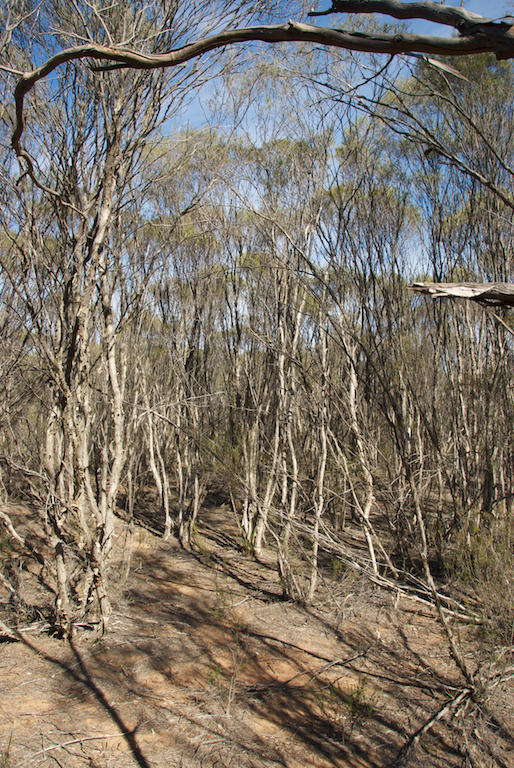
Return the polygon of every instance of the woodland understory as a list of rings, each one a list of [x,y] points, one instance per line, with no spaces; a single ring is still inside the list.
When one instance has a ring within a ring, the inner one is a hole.
[[[0,585],[2,599],[19,610],[18,626],[2,624],[3,637],[15,639],[35,611],[20,595],[21,571],[31,565],[53,602],[42,618],[51,631],[74,642],[80,632],[108,636],[111,614],[112,555],[119,518],[131,526],[143,526],[191,551],[201,551],[200,527],[205,499],[216,499],[236,523],[241,551],[258,562],[274,560],[284,600],[308,607],[323,588],[322,569],[368,579],[371,585],[433,606],[461,684],[440,709],[473,706],[501,731],[488,709],[489,691],[512,675],[514,636],[513,500],[514,496],[514,346],[511,310],[417,296],[408,289],[412,281],[514,282],[514,148],[513,67],[489,54],[433,61],[323,48],[309,42],[213,51],[205,60],[152,72],[69,62],[26,95],[23,171],[10,145],[17,119],[12,95],[18,72],[29,71],[63,48],[90,41],[166,51],[232,17],[239,24],[271,9],[232,3],[69,3],[47,0],[37,10],[28,3],[12,3],[2,13],[0,247]],[[481,630],[481,648],[466,658],[453,627],[457,619]],[[21,503],[33,516],[38,536],[20,533],[8,509]],[[383,29],[377,17],[354,18],[354,31],[369,34]],[[495,674],[485,682],[481,669],[495,657]]]

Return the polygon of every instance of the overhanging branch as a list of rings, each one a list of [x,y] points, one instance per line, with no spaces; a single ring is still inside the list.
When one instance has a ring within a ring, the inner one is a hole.
[[[64,50],[49,59],[38,68],[21,76],[15,90],[16,122],[12,145],[18,157],[25,160],[28,174],[35,181],[31,158],[21,145],[24,122],[24,99],[37,83],[63,64],[71,61],[89,59],[107,61],[108,65],[93,67],[95,71],[125,68],[144,70],[159,69],[177,66],[213,50],[243,42],[307,42],[354,51],[392,55],[414,53],[437,55],[467,55],[493,51],[498,59],[514,58],[514,27],[505,23],[497,23],[470,13],[461,8],[451,8],[432,2],[401,3],[397,0],[337,0],[329,12],[367,13],[382,12],[399,19],[419,18],[451,25],[459,29],[461,33],[458,37],[444,38],[409,33],[401,34],[367,34],[317,26],[291,21],[285,24],[228,30],[199,40],[164,54],[145,54],[120,48],[89,44]]]

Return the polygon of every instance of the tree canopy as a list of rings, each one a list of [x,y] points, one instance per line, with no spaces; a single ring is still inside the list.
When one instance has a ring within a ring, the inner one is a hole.
[[[109,36],[109,45],[101,44],[92,39],[85,44],[58,51],[34,70],[23,73],[16,87],[16,125],[12,140],[13,147],[19,158],[25,161],[29,175],[35,180],[32,161],[21,142],[24,123],[24,100],[35,84],[66,63],[86,59],[109,62],[91,65],[94,71],[110,71],[123,68],[150,70],[176,67],[212,51],[236,44],[259,41],[264,43],[293,42],[309,42],[354,51],[394,55],[401,54],[446,55],[458,56],[491,52],[499,59],[514,58],[514,28],[509,19],[489,19],[470,12],[461,7],[452,7],[427,0],[421,2],[405,3],[398,0],[336,0],[330,9],[310,10],[309,17],[346,14],[365,14],[380,13],[395,19],[406,20],[421,19],[452,27],[458,33],[450,38],[408,33],[354,32],[340,28],[320,27],[291,20],[284,24],[223,29],[205,37],[201,36],[165,51],[146,46],[141,49]],[[164,19],[164,23],[171,23],[171,19]]]

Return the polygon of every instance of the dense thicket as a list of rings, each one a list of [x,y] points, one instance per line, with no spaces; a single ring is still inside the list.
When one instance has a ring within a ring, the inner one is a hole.
[[[217,123],[195,130],[169,120],[206,75],[194,67],[173,73],[92,72],[85,66],[71,67],[32,95],[29,149],[37,163],[38,188],[14,166],[8,147],[13,115],[7,105],[2,116],[0,344],[0,467],[5,500],[22,497],[42,519],[54,561],[45,565],[56,595],[56,621],[68,632],[76,621],[109,620],[109,560],[116,514],[142,517],[142,499],[165,536],[176,533],[185,547],[194,545],[197,519],[207,492],[220,493],[239,520],[242,546],[258,557],[266,546],[275,551],[285,594],[302,602],[314,598],[320,566],[330,561],[366,571],[373,578],[429,578],[424,565],[460,580],[461,590],[482,585],[484,606],[507,633],[513,624],[512,607],[496,604],[512,587],[513,415],[512,340],[502,323],[471,304],[429,303],[406,290],[411,278],[512,281],[513,213],[508,190],[512,182],[512,67],[483,57],[464,67],[467,80],[454,80],[424,64],[406,78],[363,86],[356,113],[348,89],[359,84],[360,68],[342,55],[284,48],[260,59],[251,71],[227,68],[211,96]],[[159,50],[162,8],[113,5],[111,16],[67,14],[55,3],[62,29],[58,36],[43,13],[29,15],[4,42],[7,64],[15,70],[59,41],[97,35],[99,28],[117,39],[143,39]],[[174,44],[191,31],[177,4]],[[207,5],[195,7],[195,24],[214,23]]]

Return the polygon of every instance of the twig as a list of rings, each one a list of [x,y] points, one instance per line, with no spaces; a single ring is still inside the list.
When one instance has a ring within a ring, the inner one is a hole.
[[[246,597],[236,603],[233,603],[228,606],[231,608],[236,607],[242,604],[249,599],[250,599],[250,595],[247,595]]]
[[[340,666],[344,667],[361,658],[365,657],[377,641],[373,641],[365,650],[346,659],[337,659],[326,664],[318,670],[312,673],[308,681],[304,684],[297,687],[304,688],[316,679],[322,674],[335,666]],[[288,685],[296,679],[309,674],[308,670],[297,674],[286,681],[283,685]]]
[[[115,734],[109,734],[90,736],[85,736],[47,747],[32,754],[31,757],[19,764],[19,768],[27,763],[29,759],[31,760],[39,755],[44,755],[48,752],[54,750],[66,747],[74,744],[81,743],[85,741],[107,739],[126,736],[129,732],[120,732]]]
[[[19,641],[23,638],[18,631],[10,629],[4,622],[0,621],[0,637],[7,637],[14,641]]]

